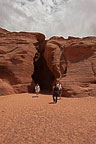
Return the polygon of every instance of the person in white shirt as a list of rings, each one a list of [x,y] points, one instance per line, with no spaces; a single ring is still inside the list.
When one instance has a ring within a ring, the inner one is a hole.
[[[60,82],[57,84],[57,85],[59,89],[59,96],[61,100],[62,90],[62,86]]]
[[[38,97],[40,91],[40,87],[38,83],[37,83],[35,87],[35,92]]]

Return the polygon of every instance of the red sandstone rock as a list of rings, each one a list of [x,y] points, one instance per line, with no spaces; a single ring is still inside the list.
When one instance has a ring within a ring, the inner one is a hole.
[[[55,79],[59,78],[62,84],[63,88],[63,96],[73,96],[71,97],[77,96],[81,96],[83,93],[83,96],[93,95],[95,94],[96,96],[96,37],[89,37],[81,39],[79,38],[73,38],[63,39],[59,37],[52,37],[52,38],[48,40],[46,45],[44,55],[48,65],[51,71],[54,73]],[[94,88],[94,93],[93,91]]]
[[[0,95],[4,95],[14,93],[18,93],[29,92],[30,90],[33,92],[34,85],[34,81],[32,76],[34,72],[34,76],[35,82],[39,82],[41,86],[41,88],[50,88],[50,86],[53,82],[55,76],[55,79],[59,79],[61,81],[63,88],[63,92],[62,96],[80,97],[81,96],[96,96],[96,37],[88,37],[82,38],[68,37],[68,39],[64,39],[63,37],[55,37],[55,36],[46,41],[45,42],[45,37],[44,35],[39,33],[15,32],[9,32],[3,29],[0,29]],[[34,66],[34,56],[36,61]],[[39,55],[41,55],[39,59],[38,61],[38,58]],[[35,57],[36,55],[37,53],[37,58]]]
[[[9,87],[4,87],[3,93],[1,92],[2,84],[0,84],[0,95],[3,94],[4,96],[4,92],[5,90],[5,95],[8,94],[14,93],[28,92],[30,88],[32,91],[34,84],[34,83],[32,79],[32,75],[34,71],[33,59],[35,55],[37,52],[37,50],[36,50],[40,43],[45,40],[45,36],[43,34],[37,33],[31,33],[19,32],[21,33],[13,32],[8,32],[1,29],[0,30],[0,78],[2,81],[2,83],[5,83],[9,85]],[[7,89],[9,89],[8,93],[7,94]]]
[[[13,94],[14,94],[14,91],[12,87],[9,83],[4,81],[1,79],[0,80],[0,96],[4,95]]]

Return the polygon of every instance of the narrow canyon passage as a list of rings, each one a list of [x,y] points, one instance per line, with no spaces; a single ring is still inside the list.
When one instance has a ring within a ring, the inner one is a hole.
[[[36,85],[37,82],[40,86],[41,90],[45,91],[44,90],[50,91],[52,86],[52,84],[55,79],[54,75],[53,74],[48,67],[46,62],[43,56],[44,55],[40,55],[40,56],[41,57],[37,58],[39,56],[36,55],[34,59],[34,72],[32,76],[33,79]]]

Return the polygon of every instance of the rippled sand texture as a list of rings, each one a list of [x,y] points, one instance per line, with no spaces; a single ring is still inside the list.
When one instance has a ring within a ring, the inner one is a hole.
[[[59,99],[56,105],[52,101],[52,96],[50,95],[44,95],[40,94],[39,97],[36,97],[35,94],[18,94],[20,95],[16,95],[2,96],[0,98],[0,144],[96,144],[96,98],[92,97],[82,98],[62,98],[60,101]]]

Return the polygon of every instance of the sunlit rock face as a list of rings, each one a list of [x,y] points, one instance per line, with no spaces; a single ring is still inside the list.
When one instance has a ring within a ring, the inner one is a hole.
[[[96,37],[90,37],[82,38],[70,37],[67,39],[62,38],[64,37],[58,37],[54,36],[49,39],[50,40],[45,40],[45,36],[43,34],[39,33],[17,32],[10,32],[6,30],[2,29],[0,29],[0,95],[4,95],[16,93],[34,92],[34,87],[36,83],[39,83],[41,90],[51,90],[52,85],[57,79],[61,82],[63,89],[62,96],[72,97],[95,96],[96,96]]]
[[[61,81],[63,88],[63,92],[62,96],[76,97],[87,96],[89,95],[94,96],[96,95],[96,37],[88,37],[80,39],[80,38],[69,37],[68,39],[65,39],[61,37],[52,37],[47,41],[44,54],[45,58],[50,69],[53,73],[56,79]]]
[[[2,29],[0,29],[0,77],[1,81],[0,88],[0,95],[4,95],[14,93],[21,93],[25,92],[32,91],[34,87],[34,82],[32,78],[32,75],[34,71],[34,67],[33,60],[35,56],[36,52],[37,54],[38,52],[39,47],[44,40],[45,40],[45,36],[43,34],[37,33],[29,33],[19,32],[21,33],[12,32],[12,33]],[[2,85],[3,82],[3,87]],[[4,85],[5,83],[5,87]],[[1,91],[2,89],[2,93]],[[7,90],[8,89],[10,90]]]

